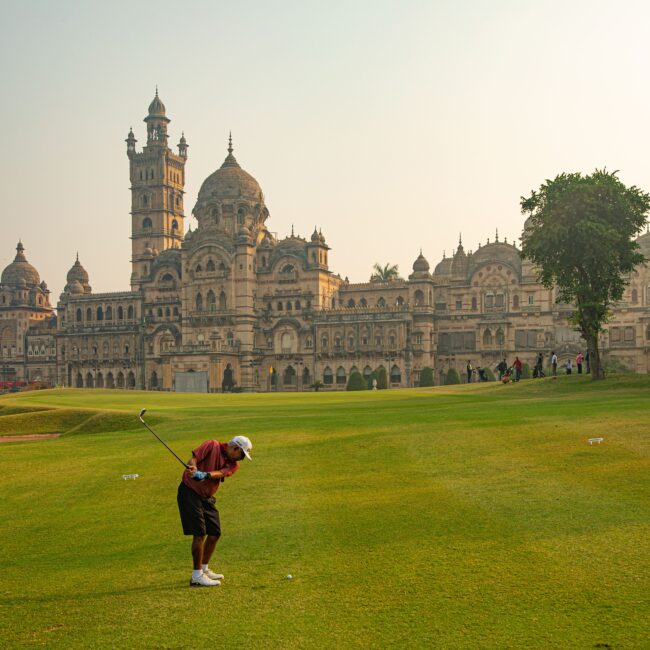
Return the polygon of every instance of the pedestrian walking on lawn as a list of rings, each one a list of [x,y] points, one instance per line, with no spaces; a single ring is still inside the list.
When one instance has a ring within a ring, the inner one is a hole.
[[[513,364],[513,367],[515,371],[515,381],[517,381],[518,382],[521,378],[523,365],[520,359],[519,359],[517,355]]]
[[[192,547],[193,569],[189,584],[193,587],[206,587],[219,586],[224,576],[210,570],[209,563],[221,533],[219,512],[216,507],[215,494],[223,481],[239,469],[239,462],[245,458],[251,459],[250,452],[252,448],[251,440],[244,436],[236,436],[227,443],[222,443],[216,440],[207,440],[193,451],[179,486],[177,500],[184,535],[192,536]]]
[[[552,374],[553,378],[557,378],[557,365],[558,361],[557,356],[554,351],[551,354],[551,358]]]
[[[584,358],[582,352],[580,351],[577,356],[576,359],[577,372],[578,374],[582,374],[582,367]]]
[[[505,358],[504,357],[500,363],[496,366],[496,369],[499,374],[499,380],[502,380],[503,376],[507,371],[508,370],[508,366]]]
[[[473,368],[470,360],[468,360],[466,368],[467,372],[467,383],[471,383],[472,378]]]

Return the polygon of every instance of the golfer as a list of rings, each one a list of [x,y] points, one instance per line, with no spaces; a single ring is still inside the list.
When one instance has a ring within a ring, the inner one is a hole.
[[[252,442],[246,436],[236,436],[227,443],[221,443],[216,440],[207,440],[194,450],[187,464],[188,468],[183,474],[177,498],[183,533],[193,537],[192,546],[193,569],[189,587],[206,587],[219,586],[224,576],[213,572],[209,569],[209,562],[221,533],[219,512],[215,505],[215,494],[221,482],[226,478],[232,476],[239,467],[239,462],[245,458],[251,459],[250,452],[252,448]]]

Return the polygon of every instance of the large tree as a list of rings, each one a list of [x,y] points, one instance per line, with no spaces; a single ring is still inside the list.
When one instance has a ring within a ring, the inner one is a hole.
[[[398,265],[392,265],[388,263],[383,266],[376,262],[373,267],[373,273],[371,276],[371,281],[385,281],[398,280],[400,279]]]
[[[598,336],[607,320],[611,306],[622,298],[630,274],[637,265],[645,260],[634,239],[646,222],[650,203],[650,196],[635,186],[627,187],[618,179],[616,172],[596,170],[593,174],[584,176],[579,173],[561,174],[553,180],[548,180],[528,197],[521,197],[522,212],[529,215],[524,232],[522,254],[539,268],[541,282],[546,288],[557,287],[559,302],[573,303],[575,307],[571,320],[586,341],[593,379],[604,378],[598,347]]]

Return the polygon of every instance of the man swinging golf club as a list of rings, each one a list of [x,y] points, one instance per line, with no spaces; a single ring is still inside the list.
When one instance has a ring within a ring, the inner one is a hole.
[[[251,459],[250,452],[252,448],[252,442],[246,436],[236,436],[227,443],[221,443],[215,440],[207,440],[193,451],[179,486],[177,500],[184,534],[193,536],[192,545],[193,570],[189,585],[193,587],[206,587],[219,586],[224,576],[209,570],[209,562],[221,533],[219,512],[215,505],[215,493],[224,479],[231,476],[239,467],[239,462],[245,458]]]

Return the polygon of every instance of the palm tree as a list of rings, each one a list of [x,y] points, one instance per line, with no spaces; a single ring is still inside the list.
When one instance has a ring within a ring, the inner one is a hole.
[[[398,265],[392,265],[388,263],[382,267],[379,263],[375,263],[373,267],[374,272],[371,276],[371,281],[380,281],[385,282],[393,280],[400,280]]]

